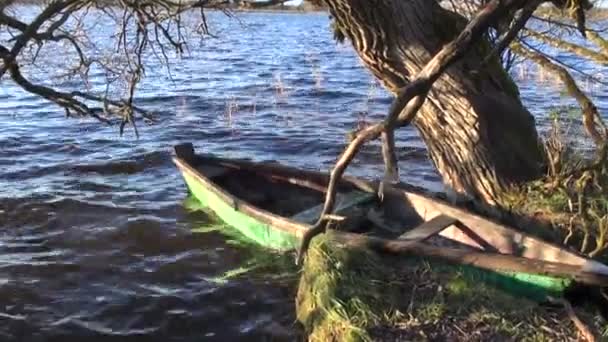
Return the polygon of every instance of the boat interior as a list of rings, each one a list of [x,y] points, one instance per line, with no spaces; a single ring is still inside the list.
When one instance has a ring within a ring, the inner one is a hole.
[[[197,166],[198,171],[231,195],[253,206],[300,223],[312,225],[318,220],[323,207],[326,191],[326,182],[307,178],[227,165],[228,166],[206,163],[202,163]],[[468,246],[444,239],[429,237],[438,231],[456,223],[457,220],[443,215],[427,222],[411,207],[403,197],[393,198],[399,194],[386,194],[381,202],[375,192],[363,191],[348,183],[344,183],[339,186],[333,214],[329,216],[328,225],[333,229],[371,235],[391,239],[428,238],[436,244],[457,246],[468,249]]]

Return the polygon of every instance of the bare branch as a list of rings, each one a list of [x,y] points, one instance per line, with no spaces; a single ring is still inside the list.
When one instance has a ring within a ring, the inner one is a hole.
[[[552,62],[545,56],[532,50],[526,48],[518,43],[513,43],[511,49],[517,53],[536,63],[543,68],[557,75],[564,84],[569,95],[576,99],[581,109],[583,117],[583,124],[587,133],[592,137],[597,146],[602,146],[608,137],[608,131],[595,105],[587,95],[581,91],[574,79],[565,68]]]
[[[541,55],[553,62],[554,64],[562,66],[564,69],[572,71],[577,73],[594,82],[599,84],[608,85],[608,82],[604,81],[593,75],[588,73],[577,67],[571,64],[567,63],[552,56],[545,54],[537,48],[534,47],[524,40],[518,41],[528,49],[533,51],[540,55]]]
[[[514,20],[509,30],[500,36],[497,43],[490,54],[484,60],[483,64],[487,64],[491,58],[494,58],[494,56],[500,56],[503,52],[516,37],[519,32],[523,29],[530,18],[534,12],[542,2],[542,0],[536,0],[528,3],[524,7],[519,14]]]
[[[604,65],[608,65],[608,54],[603,54],[573,43],[551,36],[547,34],[542,34],[536,31],[527,28],[526,32],[527,34],[537,40],[559,49],[573,53],[580,56],[585,57],[593,61]],[[599,36],[593,36],[598,38]]]
[[[49,20],[62,11],[77,3],[79,0],[68,0],[66,1],[58,1],[50,3],[43,12],[38,15],[23,31],[21,36],[16,40],[10,52],[10,55],[3,59],[5,64],[3,69],[0,69],[0,78],[5,73],[7,68],[10,68],[21,51],[33,37],[37,35],[38,29],[48,20]]]
[[[537,15],[533,15],[532,18],[539,21],[544,22],[551,25],[552,26],[564,29],[574,30],[578,30],[579,28],[575,25],[559,20],[553,18],[549,16]],[[603,31],[590,28],[586,28],[586,33],[593,32],[598,33]]]
[[[194,9],[199,10],[204,34],[208,33],[204,9],[222,7],[223,0],[176,1],[172,0],[118,0],[114,2],[103,0],[55,0],[45,5],[37,16],[30,21],[8,14],[7,10],[14,1],[3,1],[0,7],[0,26],[11,29],[12,38],[6,41],[7,45],[0,45],[0,77],[6,74],[18,85],[27,91],[40,96],[63,107],[68,115],[90,116],[106,123],[112,122],[112,117],[120,119],[120,134],[128,123],[139,134],[136,124],[138,117],[153,121],[153,115],[134,104],[138,85],[145,75],[146,67],[146,54],[150,53],[162,59],[161,63],[169,65],[169,51],[174,50],[178,56],[182,54],[187,44],[182,21],[183,14]],[[100,68],[105,74],[107,84],[105,95],[88,91],[66,92],[39,85],[21,72],[21,65],[29,64],[36,67],[39,55],[44,53],[44,46],[64,42],[73,55],[67,54],[62,68],[66,72],[58,76],[66,78],[80,77],[88,87],[91,67]],[[96,43],[88,38],[92,28],[88,28],[90,8],[96,17],[101,14],[102,18],[97,20],[114,21],[119,29],[116,36],[112,37],[116,49],[120,54],[105,53],[96,48]],[[161,55],[156,54],[157,49],[161,51]],[[30,50],[34,54],[28,57]]]
[[[592,42],[600,49],[602,54],[606,56],[607,60],[608,58],[608,40],[601,37],[597,32],[588,30],[587,33],[587,38]]]

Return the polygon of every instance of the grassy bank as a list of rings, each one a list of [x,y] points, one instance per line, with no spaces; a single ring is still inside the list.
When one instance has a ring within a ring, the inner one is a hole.
[[[460,273],[427,261],[399,259],[381,256],[365,251],[336,248],[326,236],[315,240],[310,250],[300,280],[296,303],[298,320],[302,323],[310,341],[345,341],[446,340],[523,340],[538,341],[575,340],[578,332],[563,308],[543,306],[535,302],[512,296],[478,282],[472,281]],[[590,314],[578,312],[579,317],[592,327],[598,335],[608,334],[608,328],[601,319]]]
[[[548,170],[544,178],[513,189],[505,194],[503,205],[517,216],[534,220],[541,224],[516,224],[520,229],[533,228],[531,232],[559,244],[569,247],[608,264],[608,146],[601,146],[590,149],[582,144],[586,135],[572,118],[565,118],[563,113],[553,113],[553,125],[544,140]]]

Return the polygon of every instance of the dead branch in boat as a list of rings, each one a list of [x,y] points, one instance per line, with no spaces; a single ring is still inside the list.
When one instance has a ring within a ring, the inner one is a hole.
[[[381,134],[382,146],[382,154],[385,167],[385,175],[378,192],[381,201],[383,200],[384,190],[384,183],[393,183],[398,182],[399,178],[399,174],[398,163],[396,156],[395,149],[395,143],[394,130],[386,130]]]
[[[320,218],[330,213],[333,209],[336,195],[336,184],[361,147],[367,142],[377,138],[380,134],[385,133],[384,161],[390,163],[384,166],[388,173],[395,168],[392,164],[396,159],[394,152],[394,130],[398,127],[406,126],[412,121],[425,100],[427,95],[433,84],[443,73],[446,69],[456,61],[481,38],[488,28],[505,14],[526,6],[526,1],[503,1],[493,0],[480,10],[457,37],[444,47],[432,58],[409,84],[397,92],[397,96],[390,108],[387,118],[383,121],[360,131],[355,138],[348,146],[336,163],[330,174],[330,180],[323,210],[317,223],[304,234],[300,247],[297,253],[297,263],[300,265],[312,238],[326,230],[325,221]],[[505,36],[503,44],[508,44],[517,35],[512,34]]]

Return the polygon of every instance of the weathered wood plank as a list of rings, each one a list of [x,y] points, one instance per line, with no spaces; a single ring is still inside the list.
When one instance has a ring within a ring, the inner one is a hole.
[[[596,262],[589,260],[589,265],[574,265],[536,259],[531,259],[515,256],[484,252],[475,252],[459,249],[433,246],[422,242],[407,240],[388,240],[364,235],[331,230],[331,238],[335,241],[347,246],[358,248],[368,248],[385,253],[409,255],[437,258],[453,264],[468,265],[493,271],[525,273],[570,278],[583,284],[606,287],[608,283],[608,275],[603,268],[597,267]]]
[[[401,240],[405,240],[422,241],[440,232],[446,228],[459,222],[458,220],[452,217],[447,215],[441,214],[426,222],[410,230],[398,237]]]

